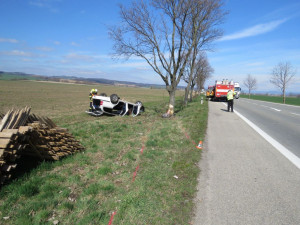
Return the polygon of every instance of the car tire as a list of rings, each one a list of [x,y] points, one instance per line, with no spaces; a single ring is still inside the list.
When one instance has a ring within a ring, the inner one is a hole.
[[[141,105],[140,110],[141,112],[145,112],[145,109],[141,101],[137,101],[135,104]]]
[[[141,101],[138,101],[134,104],[140,104],[142,106],[143,105]]]
[[[108,97],[107,96],[107,94],[105,93],[101,93],[100,96]]]
[[[118,103],[119,99],[118,95],[116,94],[112,94],[110,97],[111,103],[116,104]]]

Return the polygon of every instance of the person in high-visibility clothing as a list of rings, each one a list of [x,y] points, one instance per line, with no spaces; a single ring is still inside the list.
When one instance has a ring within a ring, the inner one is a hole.
[[[234,91],[230,89],[227,94],[228,109],[228,113],[230,110],[231,107],[231,112],[233,112],[233,101],[235,93]]]
[[[209,88],[206,92],[206,98],[209,98],[210,97],[210,93]]]
[[[91,89],[90,94],[89,92],[90,106],[89,111],[93,111],[93,101],[92,97],[95,95],[97,95],[98,91],[97,89]]]

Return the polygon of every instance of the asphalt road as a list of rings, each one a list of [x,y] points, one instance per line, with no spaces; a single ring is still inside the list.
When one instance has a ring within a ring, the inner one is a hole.
[[[198,225],[220,225],[224,224],[237,225],[245,224],[250,225],[264,224],[281,225],[300,225],[300,170],[276,149],[235,113],[227,112],[225,104],[218,102],[209,102],[209,112],[207,132],[206,138],[203,144],[203,151],[202,158],[199,163],[201,171],[199,180],[197,197],[195,199],[196,204],[195,215],[191,224]],[[247,102],[240,101],[240,102],[235,101],[236,109],[241,113]],[[269,112],[270,117],[276,117]],[[263,110],[259,108],[258,111]]]
[[[280,143],[294,154],[300,158],[300,107],[296,106],[286,105],[267,102],[240,98],[234,101],[234,108],[248,119],[255,124],[261,129],[267,133],[274,139]]]

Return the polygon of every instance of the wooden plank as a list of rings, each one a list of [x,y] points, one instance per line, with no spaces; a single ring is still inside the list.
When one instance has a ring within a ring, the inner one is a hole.
[[[18,123],[19,125],[20,119],[21,121],[24,115],[24,111],[26,110],[23,109],[19,111],[17,115],[14,123],[11,127],[13,129],[14,128],[18,128]]]
[[[12,168],[11,165],[6,164],[2,166],[1,170],[4,171],[9,172],[11,169]]]
[[[15,135],[12,133],[0,132],[0,139],[13,139],[11,138]]]
[[[11,116],[10,120],[7,126],[5,127],[9,129],[13,128],[13,126],[18,116],[19,110],[15,111],[14,111]]]
[[[26,123],[30,113],[31,108],[27,106],[26,106],[24,111],[24,115],[17,125],[19,127],[25,125],[25,123]]]
[[[0,148],[6,148],[10,142],[10,139],[0,139]]]
[[[41,159],[45,159],[44,158],[41,154],[39,150],[37,148],[30,140],[29,142],[30,148],[32,149],[35,154],[35,156]]]
[[[20,126],[18,130],[20,133],[24,134],[32,130],[32,127],[28,126]]]
[[[13,134],[17,134],[18,133],[18,129],[3,129],[1,133],[0,131],[0,138],[7,138],[5,137],[10,138]]]
[[[0,124],[0,132],[4,129],[9,121],[12,111],[13,110],[9,110],[3,118]]]

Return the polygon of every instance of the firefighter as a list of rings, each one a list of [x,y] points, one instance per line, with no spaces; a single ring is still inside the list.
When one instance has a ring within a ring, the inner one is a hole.
[[[228,113],[230,110],[231,107],[231,112],[233,112],[233,99],[235,94],[232,89],[230,89],[227,94],[228,108]]]
[[[98,90],[96,89],[91,89],[90,94],[89,92],[90,106],[89,111],[93,111],[93,101],[92,97],[96,95],[97,95]]]
[[[206,95],[207,100],[210,96],[210,92],[209,89],[207,89],[206,94]]]

